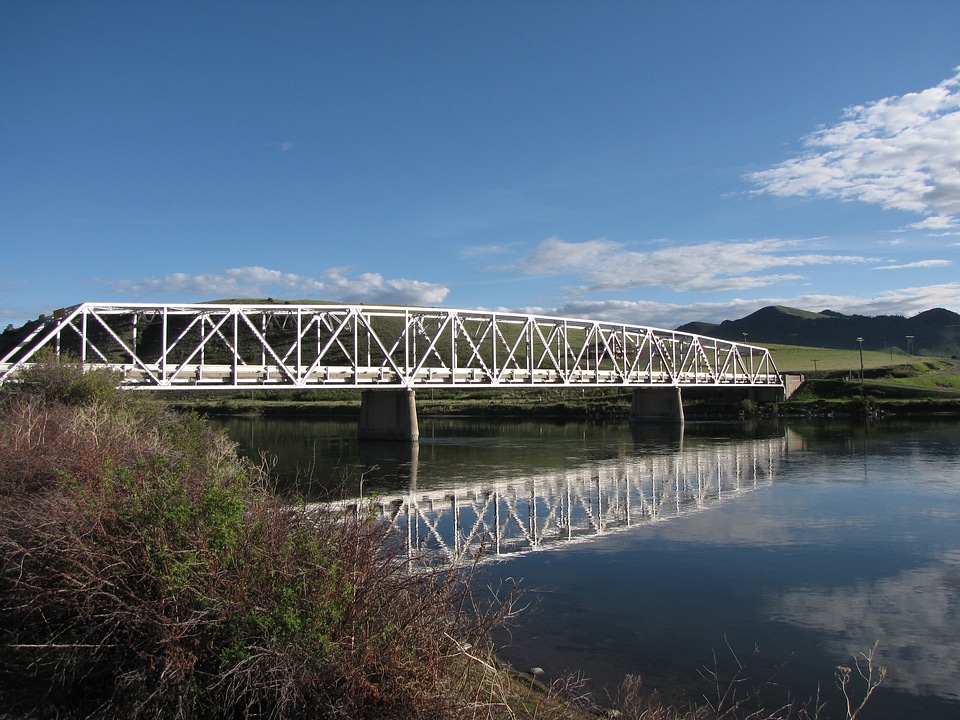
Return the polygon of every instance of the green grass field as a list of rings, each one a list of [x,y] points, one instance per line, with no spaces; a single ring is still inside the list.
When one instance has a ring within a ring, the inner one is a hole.
[[[860,364],[860,354],[857,349],[843,350],[785,345],[767,344],[763,345],[772,352],[776,366],[781,372],[793,374],[815,375],[849,370],[859,372]],[[897,352],[891,353],[871,351],[863,351],[863,365],[865,369],[892,367],[923,362],[937,362],[941,359],[905,355]]]
[[[863,356],[864,382],[866,386],[908,388],[937,394],[948,393],[960,393],[960,363],[953,359],[924,356],[910,356],[896,352],[890,353],[871,351],[864,351]],[[809,380],[836,378],[844,373],[858,378],[860,370],[860,352],[856,349],[842,350],[783,345],[765,345],[773,354],[775,364],[780,372],[790,374],[803,374]]]

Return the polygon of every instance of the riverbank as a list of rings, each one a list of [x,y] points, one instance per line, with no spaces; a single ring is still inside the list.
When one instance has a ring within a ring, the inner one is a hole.
[[[806,382],[790,400],[774,403],[757,403],[737,391],[687,391],[684,395],[684,415],[689,420],[733,419],[754,416],[821,417],[887,415],[921,417],[960,416],[960,393],[946,391],[851,381],[826,379]],[[542,393],[471,396],[443,392],[442,398],[423,390],[417,397],[417,412],[422,417],[495,417],[565,421],[594,420],[627,420],[633,391],[595,391],[570,391],[558,396]],[[182,393],[168,399],[173,407],[212,416],[235,415],[254,415],[268,417],[294,416],[354,419],[360,416],[360,397],[313,398],[256,398],[246,394],[228,397],[194,396]]]

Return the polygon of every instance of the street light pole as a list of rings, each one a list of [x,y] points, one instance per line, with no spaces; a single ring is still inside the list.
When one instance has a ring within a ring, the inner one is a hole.
[[[860,380],[862,386],[864,381],[863,374],[863,355],[862,344],[864,339],[861,336],[855,339],[857,340],[859,346],[860,364]]]

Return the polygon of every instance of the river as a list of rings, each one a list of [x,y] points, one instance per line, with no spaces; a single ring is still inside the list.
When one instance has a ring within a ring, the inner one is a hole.
[[[503,422],[421,418],[419,444],[357,443],[355,423],[244,417],[217,420],[251,457],[276,457],[275,474],[284,490],[314,499],[366,496],[405,535],[411,556],[444,555],[457,562],[485,543],[484,580],[492,586],[519,577],[534,607],[502,642],[501,656],[521,669],[539,666],[547,677],[581,672],[601,704],[626,673],[642,675],[645,685],[697,696],[710,691],[697,670],[717,664],[723,675],[748,658],[748,675],[758,681],[777,671],[780,686],[803,698],[821,688],[831,717],[842,717],[833,669],[878,643],[877,659],[890,673],[869,707],[868,718],[960,718],[960,426],[955,421],[792,421],[741,423],[687,423],[684,428],[632,429],[626,424]]]

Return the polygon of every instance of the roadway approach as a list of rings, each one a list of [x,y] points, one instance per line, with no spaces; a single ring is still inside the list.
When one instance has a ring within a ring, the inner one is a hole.
[[[767,348],[646,326],[603,321],[479,310],[353,304],[231,303],[86,303],[60,310],[1,336],[0,384],[15,381],[19,372],[47,355],[80,363],[86,369],[116,370],[121,388],[210,391],[362,389],[360,439],[418,439],[415,397],[417,388],[487,389],[492,388],[633,388],[630,422],[683,422],[682,388],[746,388],[757,401],[778,401],[786,395],[789,381],[779,373]]]

